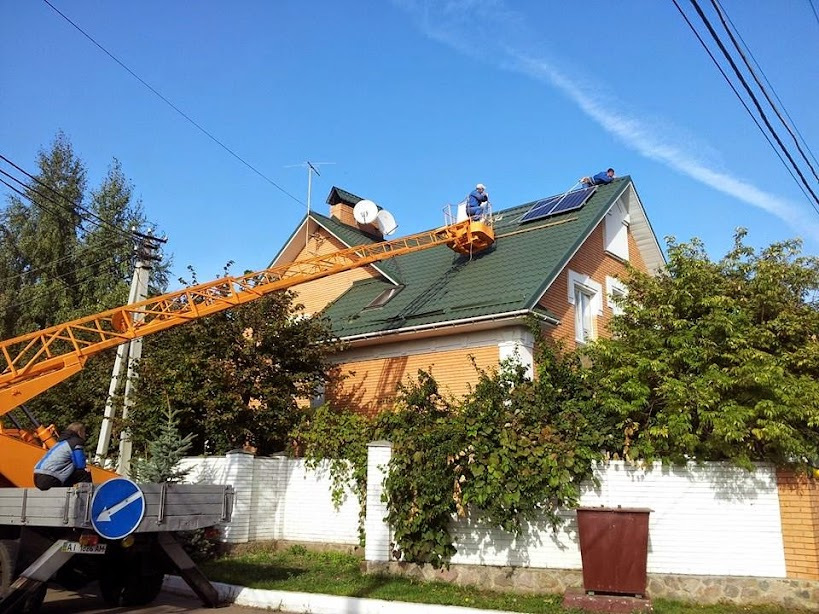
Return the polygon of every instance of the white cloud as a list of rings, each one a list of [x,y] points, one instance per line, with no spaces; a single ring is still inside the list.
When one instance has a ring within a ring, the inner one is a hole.
[[[396,4],[413,16],[424,34],[467,55],[477,57],[502,69],[516,72],[551,85],[561,92],[602,128],[645,157],[662,163],[678,172],[745,203],[763,210],[781,219],[798,232],[819,240],[819,223],[802,208],[787,200],[764,191],[732,174],[716,170],[703,161],[695,151],[667,138],[670,122],[664,122],[664,128],[659,131],[654,125],[623,110],[599,86],[599,81],[594,84],[569,76],[546,58],[535,55],[532,33],[525,25],[525,17],[507,8],[502,0],[393,0]],[[481,39],[479,44],[475,44],[474,35],[491,31],[492,35]]]

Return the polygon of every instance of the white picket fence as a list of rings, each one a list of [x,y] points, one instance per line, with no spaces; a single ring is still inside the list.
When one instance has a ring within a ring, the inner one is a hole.
[[[785,561],[775,472],[772,466],[758,465],[753,474],[720,462],[669,468],[656,465],[640,469],[618,461],[597,467],[600,486],[584,485],[581,506],[650,508],[648,573],[786,578]],[[314,472],[306,469],[303,461],[283,457],[259,458],[238,451],[225,457],[187,458],[183,465],[190,469],[189,482],[232,484],[236,492],[233,520],[225,531],[226,540],[233,543],[261,540],[283,540],[344,545],[358,544],[358,503],[351,492],[339,510],[332,505],[327,467]],[[581,569],[575,512],[566,511],[567,522],[555,533],[545,523],[532,525],[520,538],[472,520],[456,520],[453,528],[458,551],[452,563],[554,569]],[[377,442],[371,445],[369,458],[365,556],[368,561],[390,561],[391,532],[383,519],[387,508],[381,499],[383,474],[392,450],[387,442]]]

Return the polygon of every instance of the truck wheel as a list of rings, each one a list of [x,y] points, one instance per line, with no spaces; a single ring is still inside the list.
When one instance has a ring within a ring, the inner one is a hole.
[[[164,578],[164,573],[154,573],[146,575],[134,575],[127,579],[122,595],[122,606],[142,606],[147,605],[154,601],[161,591]]]
[[[98,582],[101,596],[106,603],[111,606],[120,606],[122,595],[126,580],[121,577],[121,571],[118,573],[112,571],[108,573],[102,573]]]

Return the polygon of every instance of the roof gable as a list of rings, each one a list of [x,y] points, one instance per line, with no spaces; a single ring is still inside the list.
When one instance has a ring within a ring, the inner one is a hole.
[[[304,246],[304,237],[321,229],[333,236],[348,248],[360,245],[368,245],[379,242],[367,233],[329,217],[311,211],[302,221],[273,259],[268,267],[274,266],[295,260]],[[389,281],[396,284],[401,283],[400,269],[394,259],[370,264],[374,268]],[[332,189],[349,194],[337,188]]]

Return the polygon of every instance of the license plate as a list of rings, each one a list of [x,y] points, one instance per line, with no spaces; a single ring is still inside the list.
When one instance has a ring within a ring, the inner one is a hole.
[[[106,544],[86,545],[81,544],[78,542],[66,542],[61,546],[61,551],[82,554],[104,554],[106,551]]]

